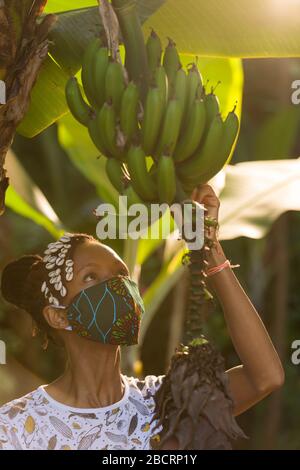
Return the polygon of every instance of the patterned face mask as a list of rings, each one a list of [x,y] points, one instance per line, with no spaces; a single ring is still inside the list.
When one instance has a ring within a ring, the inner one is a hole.
[[[79,292],[74,298],[68,307],[61,307],[67,309],[67,315],[70,325],[67,329],[74,331],[80,336],[91,340],[100,342],[104,344],[126,345],[128,346],[137,344],[141,318],[144,313],[144,305],[137,284],[128,277],[120,275],[92,286]]]

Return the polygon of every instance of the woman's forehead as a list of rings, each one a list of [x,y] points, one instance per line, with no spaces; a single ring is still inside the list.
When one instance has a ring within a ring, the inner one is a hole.
[[[117,260],[122,262],[121,258],[117,254],[114,250],[107,246],[96,241],[88,241],[88,242],[78,246],[74,254],[74,262],[78,268],[83,266],[88,263],[101,261],[101,263],[110,262],[114,262]]]

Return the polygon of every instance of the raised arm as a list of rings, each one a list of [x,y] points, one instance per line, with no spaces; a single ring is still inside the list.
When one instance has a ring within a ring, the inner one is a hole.
[[[272,392],[284,384],[284,372],[281,362],[261,319],[231,268],[227,268],[210,277],[208,281],[209,285],[213,289],[221,304],[229,333],[233,344],[242,364],[227,371],[230,387],[234,401],[234,414],[239,415],[264,398]],[[211,186],[204,185],[193,193],[193,199],[205,205],[209,215],[218,219],[220,202]],[[210,267],[218,266],[226,261],[226,256],[217,238],[217,232],[213,230],[211,236],[215,240],[215,245],[207,259]]]

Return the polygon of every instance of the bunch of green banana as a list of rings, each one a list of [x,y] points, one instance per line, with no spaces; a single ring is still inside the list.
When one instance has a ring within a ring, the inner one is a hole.
[[[83,89],[75,77],[70,78],[66,86],[66,97],[71,113],[79,122],[87,127],[90,137],[100,152],[107,158],[106,171],[111,182],[117,191],[128,196],[131,201],[158,202],[171,204],[177,200],[182,200],[185,194],[189,195],[196,185],[206,182],[223,168],[230,157],[239,130],[239,121],[233,109],[224,122],[221,116],[219,101],[213,90],[206,94],[201,75],[195,62],[184,70],[174,42],[170,39],[164,51],[159,36],[152,30],[147,42],[143,46],[147,60],[147,72],[146,87],[137,79],[138,69],[133,70],[132,43],[127,51],[126,62],[127,70],[123,64],[112,59],[108,49],[99,39],[94,39],[87,48],[83,57],[81,78]]]

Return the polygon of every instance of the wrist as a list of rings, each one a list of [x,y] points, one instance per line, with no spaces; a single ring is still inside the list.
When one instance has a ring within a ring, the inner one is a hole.
[[[225,254],[220,243],[217,239],[213,239],[213,245],[207,253],[206,256],[207,265],[206,268],[207,269],[223,264],[227,259]]]

